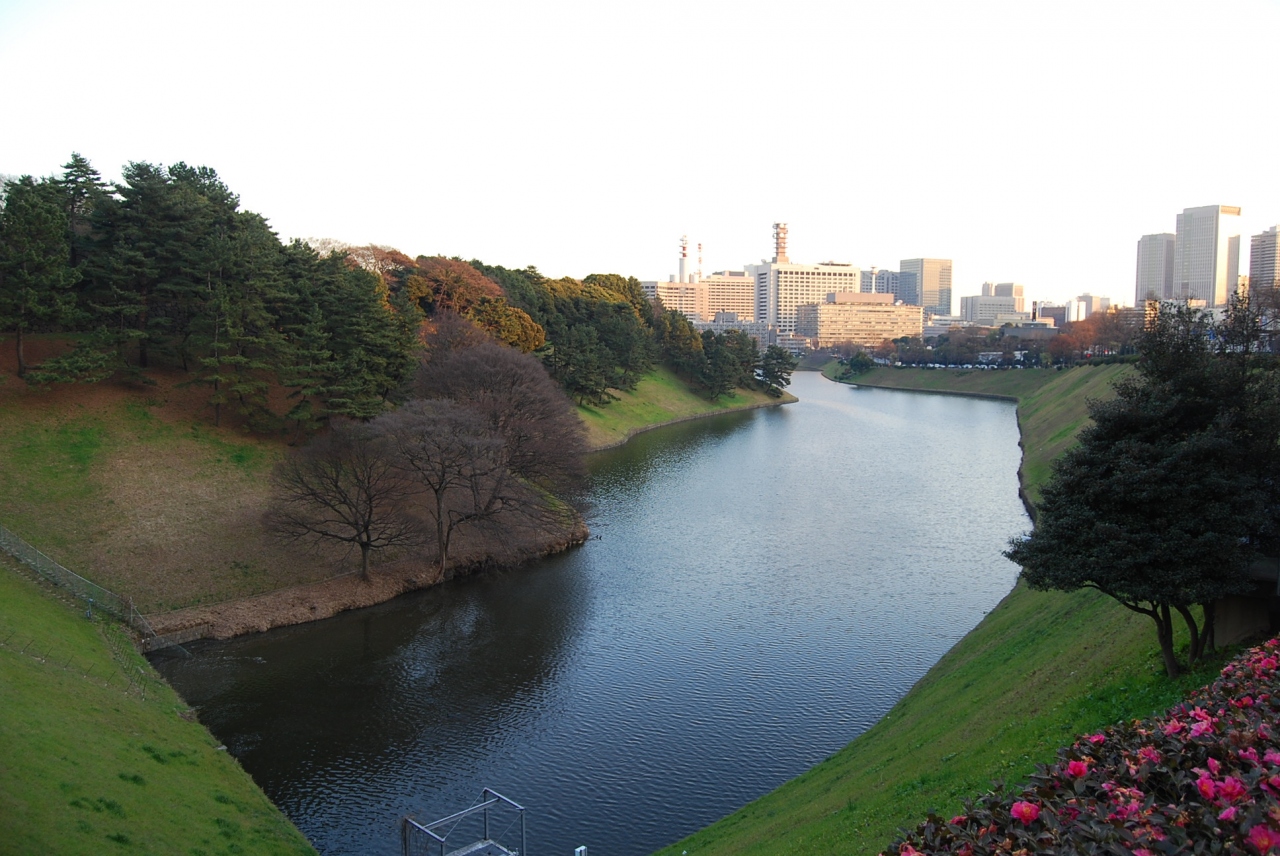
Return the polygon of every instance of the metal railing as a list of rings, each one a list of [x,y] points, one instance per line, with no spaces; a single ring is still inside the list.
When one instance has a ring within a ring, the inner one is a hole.
[[[421,824],[409,817],[402,820],[402,856],[431,856],[435,848],[443,856],[449,836],[455,833],[463,820],[480,815],[483,824],[482,829],[463,838],[479,835],[479,839],[449,852],[479,856],[524,856],[526,849],[525,808],[489,788],[484,788],[477,804],[428,824]],[[516,811],[517,817],[508,822],[503,831],[495,834],[491,829],[490,809],[508,809]],[[517,821],[519,825],[520,844],[518,849],[505,847],[498,842]]]
[[[8,553],[52,583],[69,591],[72,595],[86,603],[90,612],[95,609],[112,615],[132,627],[142,635],[144,639],[154,638],[156,634],[148,622],[135,608],[131,599],[125,598],[71,571],[31,545],[4,526],[0,524],[0,549]]]

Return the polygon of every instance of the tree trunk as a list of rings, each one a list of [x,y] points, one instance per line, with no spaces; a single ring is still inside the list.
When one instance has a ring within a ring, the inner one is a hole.
[[[1160,648],[1167,674],[1169,678],[1176,678],[1182,672],[1174,651],[1172,622],[1169,605],[1165,603],[1160,605],[1159,609],[1151,613],[1153,619],[1157,625],[1157,631]]]
[[[27,365],[25,359],[24,350],[23,329],[21,323],[18,323],[16,331],[17,376],[21,378],[25,377],[27,370]]]
[[[446,521],[446,513],[443,492],[436,492],[436,517],[439,579],[443,581],[446,574],[449,533],[449,528]]]
[[[368,542],[361,542],[359,546],[361,551],[361,576],[364,581],[370,581],[371,579],[369,572],[369,562],[370,546]]]
[[[1190,644],[1188,658],[1189,665],[1193,665],[1199,661],[1203,652],[1203,638],[1198,626],[1189,608],[1180,605],[1175,607],[1182,617],[1188,628],[1190,636]]]

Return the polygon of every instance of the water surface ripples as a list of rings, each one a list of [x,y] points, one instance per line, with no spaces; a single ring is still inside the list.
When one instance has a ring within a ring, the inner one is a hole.
[[[406,813],[427,820],[469,806],[482,787],[491,786],[529,808],[529,853],[568,855],[578,843],[609,856],[645,854],[718,818],[818,763],[869,727],[1010,589],[1017,572],[999,554],[1008,537],[1029,527],[1017,497],[1018,445],[1013,406],[1002,402],[851,388],[799,373],[793,386],[800,404],[672,426],[595,457],[591,525],[600,540],[524,569],[465,580],[315,624],[196,647],[194,659],[159,661],[164,672],[270,796],[324,854],[398,854],[397,820]]]

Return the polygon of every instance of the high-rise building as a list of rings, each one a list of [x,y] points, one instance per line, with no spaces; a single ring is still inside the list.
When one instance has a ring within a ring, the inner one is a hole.
[[[1251,237],[1251,246],[1248,288],[1255,293],[1265,289],[1280,289],[1280,226],[1274,226],[1259,234]]]
[[[1085,293],[1074,299],[1068,306],[1068,316],[1066,320],[1071,322],[1083,320],[1097,312],[1106,312],[1110,307],[1110,301],[1108,297],[1095,296],[1089,293]]]
[[[776,327],[780,334],[795,333],[796,308],[802,305],[825,302],[827,294],[839,292],[859,292],[861,287],[861,270],[853,265],[833,262],[811,265],[774,262],[747,267],[756,277],[756,303],[755,318]]]
[[[772,261],[747,266],[747,270],[755,279],[755,319],[774,327],[780,336],[789,336],[795,333],[796,308],[801,305],[825,302],[827,295],[836,292],[860,292],[862,279],[860,269],[850,264],[831,262],[813,265],[792,264],[787,254],[787,224],[777,222],[774,226],[775,252]]]
[[[1010,296],[989,294],[961,297],[961,315],[964,321],[981,326],[995,326],[998,318],[1010,319],[1021,316],[1030,321],[1030,314],[1016,308],[1016,301],[1021,299]]]
[[[926,313],[950,315],[952,302],[952,261],[948,259],[917,258],[902,260],[900,264],[900,272],[914,274],[920,302]]]
[[[1173,287],[1175,255],[1175,235],[1170,233],[1143,235],[1138,242],[1135,293],[1135,306],[1142,306],[1147,299],[1166,300],[1173,299]]]
[[[829,294],[823,301],[797,307],[796,333],[809,339],[813,345],[820,348],[847,343],[867,347],[879,346],[882,342],[907,336],[920,338],[923,330],[923,311],[921,307],[896,303],[891,294],[854,292]]]
[[[1239,269],[1240,235],[1232,233],[1234,221],[1226,221],[1226,217],[1239,217],[1240,207],[1215,205],[1185,209],[1177,218],[1171,300],[1203,300],[1209,308],[1226,305],[1237,284]]]
[[[1011,298],[1014,302],[1012,311],[1019,313],[1025,312],[1025,286],[1017,283],[998,283],[984,282],[982,287],[981,296]]]
[[[1038,320],[1052,321],[1055,327],[1062,328],[1070,319],[1070,308],[1065,305],[1056,304],[1045,302],[1034,303],[1034,317]]]
[[[910,305],[921,305],[916,284],[916,275],[873,267],[861,271],[861,292],[866,293],[891,294],[895,300]]]
[[[747,271],[718,271],[702,280],[708,290],[707,309],[712,317],[719,312],[735,312],[741,322],[750,322],[755,320],[755,280]]]

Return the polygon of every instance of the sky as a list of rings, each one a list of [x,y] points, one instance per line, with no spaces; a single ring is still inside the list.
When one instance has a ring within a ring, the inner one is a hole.
[[[576,277],[607,272],[658,280],[676,272],[680,237],[702,246],[702,271],[737,269],[772,255],[772,223],[788,222],[792,262],[840,261],[895,270],[904,257],[952,258],[955,307],[986,280],[1023,282],[1029,299],[1062,301],[1086,291],[1132,304],[1137,241],[1142,234],[1175,231],[1176,214],[1188,206],[1239,205],[1245,273],[1249,236],[1280,222],[1280,186],[1272,96],[1280,0],[1049,2],[657,0],[622,4],[588,0],[285,2],[225,0],[0,0],[0,173],[50,175],[78,151],[111,181],[129,161],[212,166],[247,208],[265,215],[280,236],[390,245],[412,255],[440,254]]]

